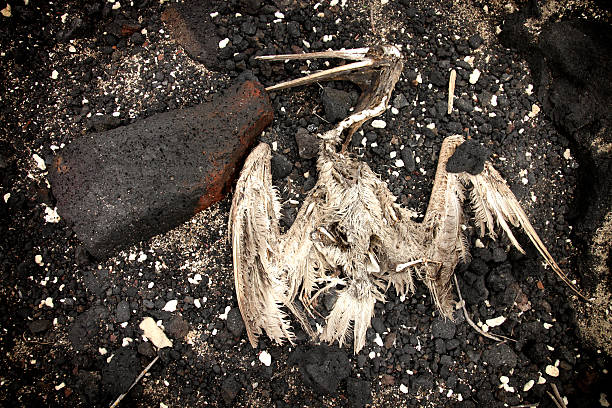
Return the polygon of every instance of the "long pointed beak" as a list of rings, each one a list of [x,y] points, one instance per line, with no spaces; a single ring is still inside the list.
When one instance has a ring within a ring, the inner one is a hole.
[[[298,86],[307,85],[316,82],[338,79],[339,77],[344,76],[358,70],[373,66],[373,61],[368,59],[369,60],[360,61],[325,70],[319,71],[301,78],[296,79],[283,82],[266,88],[266,91],[271,91],[285,89]]]
[[[372,58],[367,57],[370,48],[366,47],[346,50],[330,51],[296,54],[287,54],[264,56],[257,56],[256,59],[264,61],[278,61],[305,60],[329,58],[336,58],[357,61],[337,67],[312,73],[304,77],[280,83],[266,88],[267,91],[271,91],[306,85],[316,82],[340,79],[344,79],[353,72],[362,70],[374,66],[375,62]]]
[[[272,91],[310,84],[316,82],[332,80],[347,80],[352,81],[364,88],[370,85],[370,78],[376,68],[383,68],[393,65],[401,60],[401,55],[399,51],[395,46],[389,45],[385,45],[377,47],[367,47],[344,50],[333,51],[333,50],[318,52],[295,54],[287,54],[263,56],[258,56],[254,59],[265,61],[279,61],[304,60],[330,58],[335,58],[356,61],[341,66],[316,72],[297,79],[283,82],[266,88],[267,91]]]
[[[362,90],[362,94],[353,114],[343,121],[328,135],[320,136],[334,144],[338,141],[341,133],[348,128],[348,134],[342,149],[344,151],[351,136],[365,121],[381,114],[387,108],[391,94],[401,74],[403,63],[399,49],[392,45],[381,46],[335,51],[329,51],[299,54],[290,54],[266,56],[259,56],[255,59],[271,61],[283,61],[328,58],[338,58],[356,61],[341,66],[313,73],[300,78],[280,83],[266,88],[267,92],[329,80],[348,80],[360,86]]]
[[[256,56],[254,59],[271,61],[292,60],[323,59],[321,58],[337,58],[351,60],[363,60],[368,52],[370,47],[365,47],[363,48],[349,49],[347,50],[329,51],[294,54],[286,54],[263,56]]]

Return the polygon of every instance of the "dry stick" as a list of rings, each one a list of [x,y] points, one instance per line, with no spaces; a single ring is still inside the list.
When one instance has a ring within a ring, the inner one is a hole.
[[[114,401],[112,405],[110,405],[110,408],[116,408],[124,397],[128,394],[131,389],[137,384],[144,375],[148,372],[155,362],[159,359],[159,355],[158,355],[147,365],[140,374],[134,381],[126,392],[122,394]]]
[[[456,276],[453,275],[454,280],[457,291],[459,298],[459,303],[463,310],[464,316],[467,322],[480,334],[488,338],[498,342],[502,342],[504,340],[509,340],[514,341],[514,340],[505,336],[499,335],[493,335],[485,332],[477,326],[469,316],[465,306],[465,303],[462,297],[461,293]]]
[[[558,390],[557,386],[553,383],[551,386],[553,390],[554,396],[551,393],[547,391],[547,393],[553,400],[553,401],[558,408],[567,408],[567,407]]]
[[[553,394],[552,394],[548,391],[546,391],[546,392],[553,401],[556,407],[559,408],[566,408],[564,403],[559,403]]]
[[[563,405],[565,405],[563,400],[560,394],[556,385],[557,384],[551,383],[551,386],[553,390],[554,394],[559,401],[563,403]]]
[[[448,103],[447,114],[449,115],[452,113],[454,100],[454,95],[456,76],[456,71],[453,69],[450,74],[449,84]]]

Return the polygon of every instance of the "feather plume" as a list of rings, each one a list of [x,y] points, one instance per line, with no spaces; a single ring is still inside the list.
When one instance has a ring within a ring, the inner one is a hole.
[[[366,90],[354,112],[333,129],[322,135],[317,163],[318,180],[304,201],[292,226],[283,236],[279,232],[280,203],[270,178],[270,147],[262,143],[249,155],[237,182],[230,213],[229,228],[233,249],[234,275],[237,298],[251,344],[256,347],[259,336],[264,332],[277,343],[294,339],[286,309],[296,318],[310,336],[316,336],[307,321],[305,313],[313,315],[317,297],[332,289],[339,291],[336,303],[327,317],[321,340],[331,342],[338,341],[341,346],[353,338],[354,353],[358,353],[365,345],[365,335],[373,317],[375,302],[384,300],[384,291],[393,285],[399,295],[414,293],[415,278],[422,280],[429,289],[435,305],[443,316],[452,318],[454,305],[451,281],[457,263],[469,261],[469,246],[463,230],[466,221],[463,209],[466,185],[472,186],[469,196],[474,208],[474,217],[481,233],[496,238],[495,226],[499,225],[516,247],[522,251],[509,225],[521,228],[555,272],[573,289],[582,296],[557,265],[531,225],[520,205],[502,178],[489,162],[485,162],[484,170],[478,175],[447,172],[446,165],[456,148],[465,141],[461,136],[449,136],[443,142],[428,208],[423,223],[413,222],[409,211],[399,206],[386,184],[367,165],[345,151],[346,144],[338,151],[341,134],[346,133],[347,141],[363,122],[384,112],[403,66],[396,48],[381,47],[341,52],[356,59],[367,58],[368,80]],[[326,75],[343,79],[341,67]],[[351,71],[347,76],[356,80],[364,78]],[[330,51],[312,57],[337,55]]]

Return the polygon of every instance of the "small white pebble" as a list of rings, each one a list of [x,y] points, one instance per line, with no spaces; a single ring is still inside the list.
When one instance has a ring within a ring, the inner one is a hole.
[[[5,203],[7,203],[11,195],[10,193],[5,193],[7,194],[4,194],[3,198]]]
[[[0,9],[0,14],[2,14],[2,16],[7,18],[12,16],[11,5],[7,3],[6,6],[6,7],[1,10]]]
[[[58,223],[61,219],[57,212],[57,208],[55,207],[56,208],[45,207],[45,214],[44,218],[46,222],[51,223]]]
[[[113,4],[112,9],[115,10],[120,8],[121,6],[120,2],[117,2]]]
[[[54,387],[56,391],[58,391],[64,388],[66,384],[64,383],[66,382],[63,382],[58,385]]]
[[[610,404],[607,399],[607,395],[604,393],[600,393],[600,397],[599,400],[600,406],[605,407],[610,407]]]
[[[196,308],[201,308],[201,303],[199,299],[197,298],[195,299],[194,300],[194,304]]]
[[[558,377],[559,375],[559,371],[558,367],[551,365],[547,365],[545,369],[546,374],[547,374],[552,377]]]
[[[273,151],[277,151],[278,147],[278,143],[275,141],[273,141],[272,144],[272,149]]]
[[[376,333],[376,336],[374,342],[381,347],[383,347],[384,344],[382,339],[379,334],[380,333]]]
[[[214,13],[210,13],[210,17],[213,18],[217,17],[219,14],[218,12],[212,12]]]
[[[101,347],[98,350],[101,355],[103,355],[107,354],[107,350],[105,348]]]
[[[36,254],[38,255],[35,255],[34,259],[36,264],[41,265],[39,266],[43,266],[42,257],[40,254]]]
[[[133,343],[133,339],[128,337],[124,337],[122,341],[122,345],[123,347],[127,347],[132,341]]]
[[[392,158],[392,159],[396,157],[397,156],[397,152],[396,151],[392,151],[391,153],[390,151],[390,158]]]
[[[538,105],[534,104],[532,106],[531,112],[527,115],[532,118],[538,115],[540,111],[540,107]]]
[[[490,327],[495,327],[499,326],[505,322],[506,320],[507,319],[503,316],[500,316],[498,317],[486,320],[486,324]]]
[[[382,129],[383,129],[386,127],[386,123],[384,120],[376,119],[378,120],[373,120],[371,124],[373,128]]]
[[[549,323],[545,323],[547,322],[543,323],[543,327],[548,330],[549,329],[553,327],[553,325]]]
[[[529,391],[533,386],[535,382],[534,380],[530,380],[524,385],[523,390],[525,392]]]
[[[45,162],[39,155],[35,154],[32,155],[34,156],[32,156],[36,163],[38,168],[41,170],[46,170],[46,166]]]
[[[44,304],[48,307],[53,308],[54,306],[53,299],[51,297],[47,297],[44,301]]]
[[[228,314],[231,309],[231,306],[226,306],[225,310],[223,314],[219,315],[219,318],[222,320],[227,320]]]
[[[402,159],[397,159],[395,162],[395,166],[399,168],[404,167],[404,163]]]
[[[172,300],[168,301],[162,310],[164,311],[173,312],[176,310],[178,302],[178,300]]]
[[[469,81],[470,84],[476,84],[478,81],[481,73],[480,72],[478,69],[474,69],[474,71],[470,74]]]
[[[572,157],[571,154],[570,149],[568,148],[564,151],[563,156],[566,160],[568,160]]]
[[[374,359],[376,357],[376,353],[373,351],[371,351],[368,356],[370,359]]]
[[[70,45],[68,49],[69,52],[72,53],[76,53],[77,50],[76,49],[73,45]]]
[[[526,87],[525,93],[528,95],[532,95],[533,86],[532,84],[528,84],[527,89]]]
[[[159,407],[160,408],[168,408],[168,405],[167,405],[162,402],[160,402]]]
[[[420,73],[419,73],[416,78],[416,82],[419,84],[423,83],[422,82],[422,77]]]
[[[510,386],[507,384],[503,384],[502,387],[505,391],[510,392],[515,392],[515,391],[514,387]]]
[[[542,384],[546,383],[546,379],[542,376],[540,375],[538,379],[537,383],[541,385]]]
[[[149,290],[150,289],[154,287],[154,282],[150,282],[148,285]]]
[[[399,110],[397,108],[393,107],[391,109],[392,114],[396,115],[399,114]]]
[[[272,360],[271,356],[268,352],[264,350],[259,355],[259,360],[260,360],[262,364],[269,367],[271,364],[271,360]]]
[[[51,79],[55,80],[56,79],[58,78],[59,74],[57,70],[53,70],[51,74]]]
[[[228,39],[230,38],[226,38],[222,40],[219,43],[219,48],[224,48],[228,45],[230,40]]]
[[[500,378],[500,382],[503,384],[508,384],[509,382],[509,378],[506,376],[501,376]]]
[[[188,278],[189,283],[197,285],[198,284],[201,282],[202,278],[201,274],[197,273],[196,273],[193,278]]]
[[[283,19],[285,17],[284,14],[279,11],[275,12],[274,16],[279,19]]]
[[[408,392],[409,391],[407,386],[403,384],[401,384],[399,388],[401,393],[407,394]]]
[[[142,252],[138,258],[138,262],[142,262],[146,260],[147,259],[147,255],[143,253]]]
[[[497,95],[492,95],[490,103],[493,106],[497,106]]]

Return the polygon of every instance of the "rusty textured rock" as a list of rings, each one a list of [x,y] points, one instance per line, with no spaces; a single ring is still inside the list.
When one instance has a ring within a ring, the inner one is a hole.
[[[220,60],[218,56],[220,50],[218,45],[221,38],[217,34],[215,25],[210,14],[215,9],[214,4],[205,1],[203,2],[191,2],[188,4],[171,4],[162,14],[162,20],[166,25],[172,35],[185,50],[192,59],[204,64],[207,68],[217,70],[219,69]]]
[[[50,179],[57,202],[58,213],[67,221],[92,255],[98,258],[109,256],[115,248],[146,239],[175,227],[222,198],[235,177],[238,168],[254,140],[271,121],[273,116],[269,98],[260,84],[252,79],[234,86],[211,101],[197,106],[158,114],[132,124],[107,131],[83,136],[62,150],[54,157],[50,172]]]

